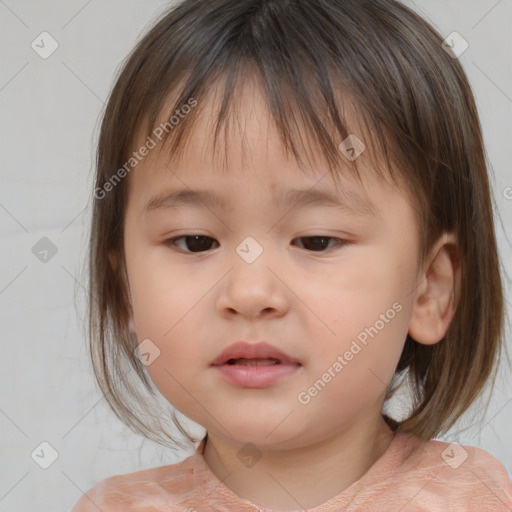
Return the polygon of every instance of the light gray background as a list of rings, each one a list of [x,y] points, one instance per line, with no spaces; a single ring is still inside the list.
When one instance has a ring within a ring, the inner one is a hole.
[[[49,512],[69,510],[86,490],[105,477],[178,461],[192,452],[176,454],[134,435],[111,414],[94,383],[86,349],[84,303],[86,279],[83,272],[90,215],[89,201],[99,114],[108,95],[117,68],[147,26],[170,4],[162,0],[74,0],[70,1],[0,0],[0,153],[1,157],[0,222],[2,245],[0,256],[0,317],[2,336],[2,356],[0,360],[0,512],[30,511]],[[512,0],[436,0],[411,4],[446,36],[456,30],[469,42],[469,49],[461,56],[478,100],[490,162],[494,170],[493,189],[503,224],[497,225],[504,267],[511,276],[511,252],[512,184],[510,165],[510,139],[512,124],[511,36]],[[512,474],[512,391],[509,380],[499,379],[486,417],[478,425],[445,439],[483,448],[499,458]],[[58,453],[58,459],[46,470],[39,467],[30,456],[42,441],[48,441]],[[42,59],[30,46],[42,31],[48,31],[60,46],[48,59]],[[44,264],[32,252],[33,246],[45,236],[57,247],[57,253]],[[474,411],[478,419],[479,405]]]

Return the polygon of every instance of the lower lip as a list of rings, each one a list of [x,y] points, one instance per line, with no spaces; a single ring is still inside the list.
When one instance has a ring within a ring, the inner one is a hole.
[[[229,365],[227,364],[214,366],[221,374],[225,378],[232,383],[242,387],[253,388],[265,388],[294,373],[300,368],[300,364],[286,363],[276,364],[256,366],[236,365]]]

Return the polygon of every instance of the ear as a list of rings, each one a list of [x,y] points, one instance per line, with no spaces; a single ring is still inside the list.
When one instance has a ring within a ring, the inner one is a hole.
[[[109,262],[115,274],[118,272],[119,262],[119,255],[117,252],[109,251],[108,256]],[[129,309],[129,329],[131,333],[136,333],[136,329],[133,310],[131,303],[131,294],[128,288],[128,294],[130,298]],[[125,281],[127,284],[127,279]]]
[[[452,234],[444,233],[434,245],[426,259],[425,266],[419,276],[419,285],[416,290],[408,333],[416,341],[422,344],[429,345],[436,344],[444,338],[455,313],[459,297],[460,281],[460,264],[458,247],[456,239]]]

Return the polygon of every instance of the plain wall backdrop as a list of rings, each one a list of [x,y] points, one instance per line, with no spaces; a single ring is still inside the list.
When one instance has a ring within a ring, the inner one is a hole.
[[[47,0],[0,0],[0,153],[1,157],[0,220],[2,243],[0,254],[0,320],[2,339],[0,365],[0,512],[52,512],[69,510],[84,493],[98,481],[109,476],[176,462],[191,454],[193,449],[178,454],[132,434],[109,410],[95,383],[88,356],[85,323],[85,264],[95,148],[100,115],[119,66],[144,31],[171,4],[162,0]],[[497,229],[505,276],[509,316],[511,312],[510,285],[511,266],[512,174],[510,170],[510,136],[512,132],[512,0],[506,0],[407,1],[445,36],[457,31],[470,45],[460,58],[474,89],[480,112],[491,170],[491,181],[498,214]],[[443,439],[481,447],[496,456],[512,474],[512,391],[509,378],[502,371],[485,418],[463,432],[455,429]],[[471,412],[479,419],[481,403]]]

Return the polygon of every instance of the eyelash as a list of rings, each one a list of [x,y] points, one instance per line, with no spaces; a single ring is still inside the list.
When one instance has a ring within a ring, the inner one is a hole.
[[[214,240],[214,239],[205,235],[181,235],[181,236],[168,239],[164,241],[164,244],[171,247],[173,250],[176,246],[175,242],[183,238],[200,238]],[[297,238],[297,240],[306,239],[313,239],[315,238],[320,239],[324,239],[333,240],[337,241],[337,247],[340,248],[344,246],[349,244],[349,242],[345,240],[339,239],[334,237],[319,235],[314,235],[316,236],[302,237]],[[195,252],[182,250],[183,252],[193,254],[198,254],[205,251],[199,251]],[[323,251],[310,251],[313,252],[318,252],[322,253],[329,252],[329,250],[325,250]]]

